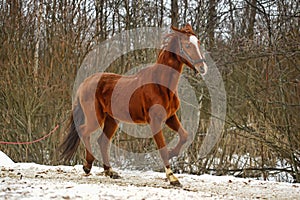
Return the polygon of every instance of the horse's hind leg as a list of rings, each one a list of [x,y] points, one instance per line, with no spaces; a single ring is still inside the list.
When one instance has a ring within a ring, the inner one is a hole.
[[[91,152],[90,152],[89,148],[86,148],[86,161],[83,166],[83,169],[86,174],[89,174],[91,170],[93,163],[95,159],[95,158]],[[86,147],[88,145],[91,146],[90,144],[90,137],[86,138],[83,139]]]
[[[88,174],[89,174],[91,170],[95,158],[92,153],[91,143],[90,142],[90,138],[91,134],[97,130],[101,125],[103,121],[103,114],[97,104],[95,104],[95,107],[89,106],[91,105],[87,102],[86,104],[82,104],[83,111],[85,115],[85,122],[84,124],[80,126],[80,132],[84,145],[85,143],[86,153],[86,161],[84,164],[83,169],[87,175]]]
[[[102,156],[104,171],[105,175],[110,177],[114,179],[120,178],[120,176],[115,172],[112,169],[109,162],[110,158],[109,156],[110,144],[112,138],[115,133],[115,132],[118,127],[118,123],[112,117],[108,115],[105,119],[104,124],[103,132],[100,137],[99,136],[98,142]]]
[[[86,174],[89,174],[91,170],[93,163],[95,159],[92,153],[92,151],[90,141],[90,137],[91,133],[95,131],[98,128],[96,127],[92,127],[88,125],[85,124],[80,127],[82,139],[85,146],[86,152],[86,161],[83,166],[83,170],[84,170]]]

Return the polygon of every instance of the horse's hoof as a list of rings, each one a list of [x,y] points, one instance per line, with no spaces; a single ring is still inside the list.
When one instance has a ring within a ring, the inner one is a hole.
[[[89,174],[91,170],[91,169],[85,166],[83,166],[83,169],[86,174]]]
[[[177,180],[175,181],[170,182],[171,185],[177,187],[182,187],[182,184]]]
[[[111,169],[107,170],[104,171],[105,176],[107,176],[113,179],[120,179],[121,177],[119,174]]]
[[[120,175],[116,173],[116,174],[111,175],[110,178],[115,179],[120,179],[122,177]]]

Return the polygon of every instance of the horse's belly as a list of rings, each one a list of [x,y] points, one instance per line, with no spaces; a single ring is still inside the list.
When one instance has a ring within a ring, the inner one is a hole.
[[[121,95],[122,96],[116,96],[112,98],[110,108],[108,112],[113,118],[123,122],[130,123],[147,123],[148,121],[148,117],[142,102],[136,101],[131,101]]]

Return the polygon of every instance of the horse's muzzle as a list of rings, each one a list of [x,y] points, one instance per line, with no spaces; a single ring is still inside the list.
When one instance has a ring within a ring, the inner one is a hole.
[[[198,63],[194,65],[196,74],[201,74],[202,76],[206,74],[207,72],[207,66],[205,62],[200,62],[202,63]]]

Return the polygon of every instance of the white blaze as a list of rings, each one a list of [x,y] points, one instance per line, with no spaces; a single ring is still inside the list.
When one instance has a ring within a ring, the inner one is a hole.
[[[190,41],[195,47],[200,58],[200,59],[204,59],[201,54],[200,51],[198,43],[198,40],[196,36],[192,35],[190,37]],[[207,67],[208,68],[205,62],[203,63],[204,65],[204,73],[201,75],[205,75],[207,71]]]
[[[192,35],[190,37],[190,41],[195,47],[197,51],[200,58],[200,59],[204,59],[203,58],[201,55],[200,50],[198,44],[198,40],[196,36]]]

